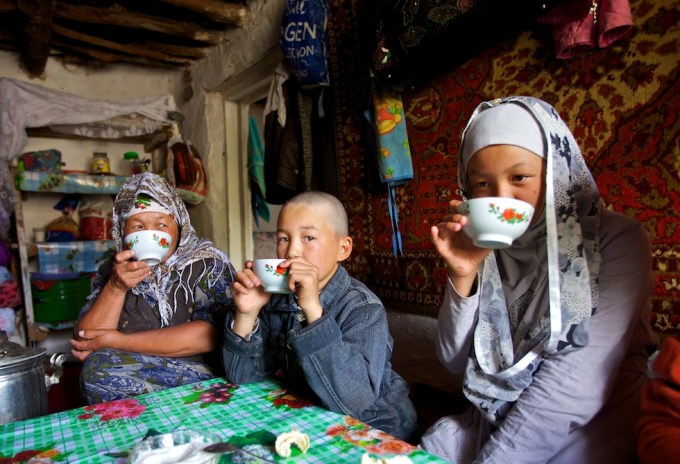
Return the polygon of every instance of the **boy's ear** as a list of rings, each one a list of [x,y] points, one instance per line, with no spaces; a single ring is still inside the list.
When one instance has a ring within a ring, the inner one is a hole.
[[[351,254],[353,243],[352,236],[346,236],[341,238],[340,239],[338,245],[338,253],[337,262],[341,262],[347,259]]]

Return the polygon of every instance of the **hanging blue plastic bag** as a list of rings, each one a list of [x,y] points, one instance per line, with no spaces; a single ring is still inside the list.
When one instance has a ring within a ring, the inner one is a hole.
[[[281,27],[280,45],[286,62],[297,79],[301,87],[315,87],[329,85],[326,33],[328,6],[326,0],[288,0],[286,9],[283,16]]]

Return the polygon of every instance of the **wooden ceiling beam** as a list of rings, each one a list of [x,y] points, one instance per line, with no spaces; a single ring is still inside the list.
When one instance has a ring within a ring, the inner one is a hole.
[[[58,58],[64,62],[93,66],[116,62],[121,62],[173,69],[191,64],[208,56],[213,46],[225,41],[231,28],[244,26],[250,13],[244,0],[157,0],[155,8],[138,8],[144,12],[137,13],[135,2],[118,3],[107,0],[0,0],[0,50],[16,53],[21,66],[29,77],[43,77],[49,58]]]
[[[142,64],[156,66],[163,66],[169,68],[177,68],[181,66],[178,63],[151,59],[143,57],[121,53],[116,53],[96,50],[91,48],[85,47],[64,42],[56,38],[52,40],[55,47],[76,51],[82,54],[104,63],[129,63]],[[71,55],[64,55],[64,60],[69,60]]]
[[[51,47],[51,37],[53,26],[52,22],[54,7],[54,0],[18,0],[17,5],[23,16],[23,31],[24,37],[21,43],[23,47],[21,51],[21,63],[30,75],[36,77],[42,76],[45,70]]]
[[[213,44],[217,44],[223,40],[225,35],[221,32],[205,30],[198,25],[136,13],[132,13],[114,8],[99,8],[80,5],[76,6],[66,3],[57,1],[57,5],[54,12],[56,18],[93,24],[116,26],[134,29],[141,29]]]
[[[60,26],[54,25],[54,33],[64,37],[88,44],[133,55],[138,55],[160,61],[163,61],[186,65],[190,64],[190,60],[176,57],[157,51],[133,45],[126,45],[113,42],[86,34],[76,32]]]
[[[233,26],[242,26],[247,16],[248,12],[246,6],[233,3],[226,3],[221,0],[159,0],[171,5],[201,13],[213,20],[221,23]]]
[[[195,59],[207,57],[209,52],[209,47],[197,47],[173,45],[155,42],[141,42],[133,44],[145,48],[152,48],[163,52],[172,55],[186,57]]]
[[[0,13],[9,13],[17,11],[18,7],[17,6],[17,0],[0,0]]]

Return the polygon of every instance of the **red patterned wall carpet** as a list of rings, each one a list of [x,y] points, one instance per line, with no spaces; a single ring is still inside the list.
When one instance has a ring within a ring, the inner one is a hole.
[[[680,4],[675,0],[631,0],[634,25],[630,34],[606,49],[596,49],[566,61],[555,58],[550,34],[538,33],[538,25],[493,44],[471,60],[402,92],[414,167],[414,179],[397,190],[400,227],[404,241],[404,254],[398,258],[393,255],[386,191],[377,178],[374,158],[367,142],[366,125],[362,112],[367,98],[368,78],[357,49],[359,39],[353,1],[331,1],[329,45],[340,181],[340,197],[348,210],[355,249],[346,265],[349,271],[372,288],[390,310],[435,316],[444,292],[445,272],[429,240],[429,227],[445,215],[446,205],[457,189],[455,166],[462,128],[478,102],[502,96],[525,94],[545,99],[555,107],[570,127],[583,150],[607,207],[636,218],[647,227],[652,244],[655,279],[652,325],[660,335],[680,334],[680,119]]]

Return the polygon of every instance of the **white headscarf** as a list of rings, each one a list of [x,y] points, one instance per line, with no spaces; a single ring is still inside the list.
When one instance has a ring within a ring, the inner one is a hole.
[[[515,145],[526,149],[545,159],[546,146],[542,131],[534,117],[520,106],[516,105],[500,105],[481,112],[475,118],[470,121],[465,133],[461,150],[461,165],[466,166],[473,155],[481,149],[491,145]],[[466,174],[459,171],[459,177]]]
[[[151,209],[170,215],[179,225],[179,242],[175,251],[165,262],[153,267],[151,275],[132,289],[133,293],[141,295],[153,306],[157,302],[161,320],[161,327],[168,326],[175,312],[178,295],[182,289],[188,304],[188,297],[193,294],[193,289],[185,288],[189,280],[181,278],[187,269],[191,272],[190,264],[200,260],[214,259],[212,266],[220,266],[219,270],[208,266],[203,269],[204,274],[213,276],[213,280],[208,282],[208,287],[212,286],[223,272],[232,268],[229,259],[211,241],[198,237],[195,230],[191,224],[188,212],[184,203],[177,193],[164,178],[152,173],[143,173],[131,177],[122,187],[114,201],[112,235],[117,251],[121,251],[123,246],[122,240],[124,235],[125,221],[133,213],[148,211],[149,204],[158,205]],[[176,271],[180,279],[173,279],[172,271]],[[173,287],[176,280],[178,285]]]
[[[466,163],[480,149],[490,145],[509,144],[525,148],[546,160],[545,208],[540,220],[508,248],[490,252],[479,272],[479,315],[464,380],[464,395],[493,423],[499,423],[522,392],[533,380],[533,375],[544,356],[560,351],[579,349],[588,343],[588,320],[597,308],[598,300],[597,278],[600,262],[598,230],[600,212],[599,193],[579,148],[567,126],[552,107],[543,101],[530,97],[510,97],[480,104],[473,113],[464,132],[458,171],[460,187],[466,191]]]

